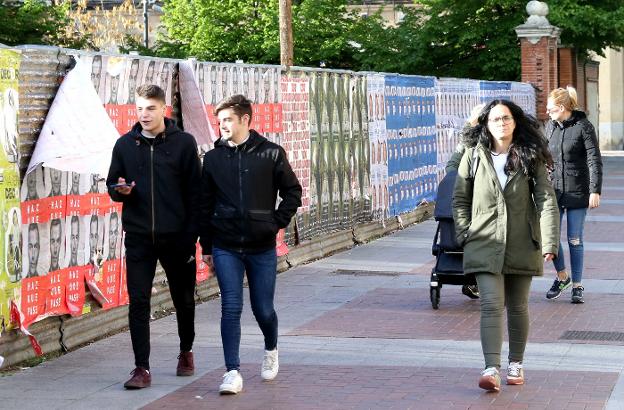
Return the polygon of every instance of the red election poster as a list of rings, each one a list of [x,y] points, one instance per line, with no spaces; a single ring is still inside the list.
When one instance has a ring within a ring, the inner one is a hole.
[[[119,296],[118,305],[125,305],[129,304],[129,296],[127,286],[127,278],[126,259],[124,254],[121,260],[121,270],[120,277],[119,292]]]
[[[197,283],[207,280],[210,276],[210,270],[207,264],[203,262],[202,257],[202,248],[200,244],[196,242],[196,279]]]
[[[121,266],[121,259],[114,259],[112,260],[107,260],[103,262],[101,270],[101,278],[97,281],[99,288],[103,291],[106,301],[102,306],[103,309],[109,309],[119,305]]]
[[[67,313],[69,313],[65,299],[65,284],[63,281],[63,270],[56,270],[47,274],[47,288],[45,304],[45,316],[61,315]]]
[[[23,316],[21,324],[26,329],[30,324],[34,322],[39,318],[44,316],[45,308],[48,276],[42,276],[40,277],[32,277],[22,279],[21,298],[21,311]]]
[[[91,266],[87,265],[85,266],[80,266],[70,267],[63,270],[63,281],[65,285],[65,298],[66,308],[69,314],[73,316],[78,316],[82,314],[82,312],[85,300],[85,273],[91,269]]]

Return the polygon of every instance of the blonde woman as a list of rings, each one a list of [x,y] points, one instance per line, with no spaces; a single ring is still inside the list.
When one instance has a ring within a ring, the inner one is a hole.
[[[554,167],[551,177],[557,197],[561,220],[567,214],[567,239],[570,256],[570,277],[566,267],[562,243],[560,243],[558,255],[553,261],[557,274],[552,286],[546,295],[547,299],[556,299],[568,288],[572,286],[571,303],[584,303],[582,280],[584,251],[583,242],[583,230],[587,209],[599,207],[602,181],[602,161],[595,130],[584,112],[579,110],[576,90],[570,86],[566,88],[557,88],[550,93],[547,103],[547,112],[551,120],[547,126],[547,136],[549,140],[549,149],[553,157]]]

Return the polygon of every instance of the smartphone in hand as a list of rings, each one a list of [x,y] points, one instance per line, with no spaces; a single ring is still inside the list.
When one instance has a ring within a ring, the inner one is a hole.
[[[115,183],[117,184],[113,184],[109,185],[109,187],[115,189],[115,188],[126,187],[130,187],[134,186],[130,183]]]

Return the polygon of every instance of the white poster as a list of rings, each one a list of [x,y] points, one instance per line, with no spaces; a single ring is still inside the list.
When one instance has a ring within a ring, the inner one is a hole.
[[[193,62],[188,60],[179,63],[179,85],[181,100],[181,106],[183,126],[185,131],[193,135],[196,139],[201,156],[213,147],[213,143],[216,141],[217,137],[210,123],[204,100],[200,89],[194,74]],[[200,64],[199,69],[203,68]]]
[[[50,109],[39,137],[27,171],[29,173],[39,165],[65,171],[106,175],[110,164],[111,154],[114,145],[119,135],[102,105],[101,101],[94,88],[89,71],[81,61],[77,58],[75,67],[66,76],[59,89]]]

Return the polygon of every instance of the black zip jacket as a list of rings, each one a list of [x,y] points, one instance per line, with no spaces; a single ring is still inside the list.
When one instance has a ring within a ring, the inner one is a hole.
[[[204,254],[212,254],[212,246],[238,252],[253,253],[265,251],[275,247],[277,231],[287,226],[301,204],[302,188],[288,161],[285,151],[282,147],[269,141],[252,129],[248,141],[236,147],[230,147],[222,138],[217,141],[214,149],[206,153],[203,163],[201,190],[201,224],[200,241]],[[282,200],[276,210],[275,208],[278,191]]]
[[[197,238],[199,209],[199,186],[201,179],[201,163],[199,159],[196,142],[193,136],[179,129],[173,120],[165,119],[166,130],[151,140],[141,134],[142,128],[140,123],[135,124],[131,131],[119,138],[114,147],[107,182],[109,195],[114,201],[123,203],[122,221],[125,232],[148,234],[190,233]],[[134,181],[136,184],[129,195],[122,195],[109,186],[118,182],[118,177],[123,177],[129,183]]]
[[[594,127],[582,111],[573,111],[571,117],[562,122],[549,121],[547,132],[549,139],[549,149],[554,159],[554,169],[551,175],[559,206],[570,208],[588,208],[590,193],[601,193],[602,179],[602,161],[599,146]]]

